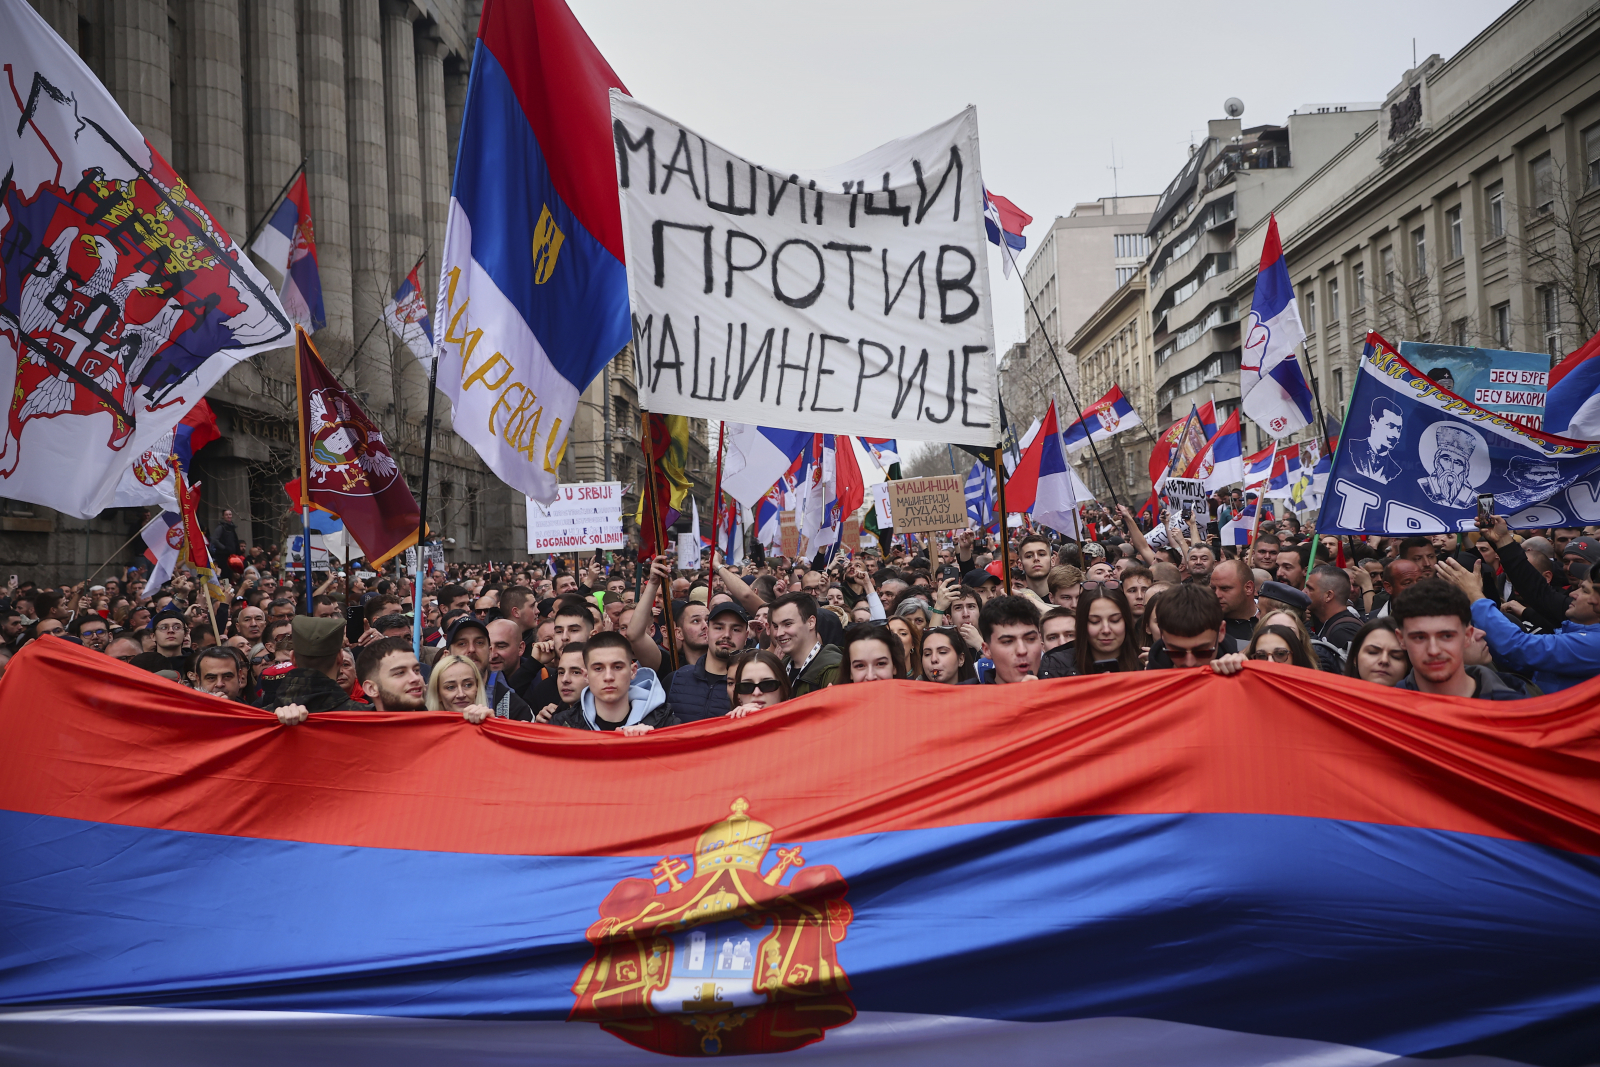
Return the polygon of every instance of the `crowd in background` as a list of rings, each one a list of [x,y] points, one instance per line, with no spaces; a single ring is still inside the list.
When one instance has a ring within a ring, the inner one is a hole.
[[[700,719],[744,716],[828,686],[897,679],[963,685],[1014,684],[1081,674],[1205,667],[1229,675],[1251,660],[1341,674],[1371,684],[1480,699],[1511,700],[1564,689],[1600,673],[1600,600],[1591,571],[1600,561],[1596,528],[1512,532],[1499,517],[1466,534],[1313,540],[1293,519],[1261,522],[1251,545],[1225,548],[1196,521],[1143,530],[1128,511],[1093,510],[1084,541],[1016,528],[1003,555],[994,533],[973,530],[945,539],[884,538],[883,549],[795,560],[759,555],[750,563],[680,572],[665,555],[643,563],[630,552],[548,558],[504,565],[454,565],[422,579],[422,655],[413,651],[413,591],[405,576],[318,574],[310,594],[270,546],[232,546],[226,601],[210,604],[187,573],[148,589],[138,568],[100,583],[48,589],[12,577],[0,602],[0,665],[33,640],[65,640],[215,696],[268,709],[291,726],[321,712],[433,710],[633,735]]]

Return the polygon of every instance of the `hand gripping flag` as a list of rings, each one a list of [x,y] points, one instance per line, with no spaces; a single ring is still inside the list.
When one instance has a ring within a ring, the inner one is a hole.
[[[1082,418],[1069,425],[1063,432],[1063,443],[1069,453],[1078,451],[1086,447],[1093,441],[1105,440],[1118,433],[1142,424],[1139,415],[1121,391],[1120,386],[1114,384],[1104,396],[1084,409]]]
[[[489,0],[484,5],[474,52],[448,218],[437,307],[441,318],[439,388],[451,401],[455,427],[499,477],[526,495],[545,503],[555,499],[560,459],[581,392],[630,341],[631,329],[608,92],[623,87],[562,0]]]
[[[1600,521],[1600,442],[1580,442],[1545,434],[1511,422],[1436,386],[1377,334],[1370,333],[1357,372],[1345,426],[1334,456],[1318,527],[1321,533],[1406,535],[1475,530],[1479,495],[1493,495],[1493,511],[1515,529],[1580,527]]]
[[[434,340],[430,318],[417,275],[418,268],[414,267],[388,304],[383,307],[382,316],[387,328],[421,360],[426,361],[431,357]]]
[[[727,438],[724,458],[723,489],[743,504],[754,507],[790,467],[796,457],[811,444],[813,434],[809,432],[725,422],[722,429]]]
[[[292,327],[270,285],[168,164],[153,150],[74,51],[25,3],[0,3],[0,147],[9,178],[0,191],[0,395],[8,399],[4,426],[0,433],[0,495],[88,518],[113,505],[123,473],[147,450],[166,447],[176,423],[242,358],[289,343]]]
[[[984,210],[985,226],[988,240],[1001,248],[1003,276],[1007,279],[1011,276],[1015,255],[1026,247],[1026,239],[1021,232],[1034,220],[1032,216],[1018,208],[1006,198],[984,189]]]
[[[1274,216],[1269,221],[1245,333],[1241,364],[1241,395],[1244,412],[1276,440],[1311,423],[1313,398],[1294,351],[1305,338]]]
[[[297,385],[299,396],[301,465],[300,502],[338,516],[372,568],[378,568],[402,550],[417,543],[421,511],[379,429],[321,361],[308,335],[301,329],[297,333]]]
[[[720,717],[627,737],[444,713],[325,712],[286,728],[270,713],[183,688],[66,641],[34,641],[20,651],[0,679],[0,1000],[0,1037],[9,1062],[84,1067],[141,1060],[179,1067],[241,1062],[379,1064],[645,1064],[805,1050],[796,1062],[966,1067],[996,1063],[1185,1067],[1580,1065],[1594,1062],[1600,955],[1600,741],[1593,727],[1600,680],[1515,704],[1436,697],[1277,664],[1249,663],[1234,677],[1181,669],[1087,676],[1003,687],[889,681],[834,687],[734,720]]]
[[[1543,432],[1586,441],[1600,439],[1600,332],[1581,347],[1557,363],[1549,374],[1543,422]]]
[[[283,199],[251,246],[251,250],[282,275],[279,291],[285,309],[295,324],[310,331],[321,329],[326,323],[306,176],[303,170],[292,183]]]

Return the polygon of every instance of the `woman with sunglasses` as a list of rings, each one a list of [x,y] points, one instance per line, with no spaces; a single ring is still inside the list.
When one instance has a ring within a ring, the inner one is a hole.
[[[780,659],[772,652],[763,649],[746,651],[736,656],[729,673],[731,693],[729,717],[739,718],[790,699],[790,693],[785,667]]]
[[[858,683],[876,680],[903,679],[907,677],[906,649],[899,636],[885,625],[871,623],[853,625],[844,634],[844,652],[841,675],[834,684]]]
[[[1310,670],[1318,670],[1318,665],[1308,654],[1299,634],[1289,626],[1272,624],[1257,629],[1246,650],[1246,657],[1252,660],[1297,666]]]
[[[955,626],[930,628],[922,637],[919,660],[921,665],[920,678],[925,681],[941,684],[958,684],[975,677],[974,655]]]

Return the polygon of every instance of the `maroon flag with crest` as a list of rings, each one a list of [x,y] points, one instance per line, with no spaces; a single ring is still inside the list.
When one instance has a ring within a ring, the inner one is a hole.
[[[420,510],[378,428],[325,366],[305,330],[297,328],[296,382],[298,391],[301,464],[299,503],[337,515],[362,550],[369,565],[375,568],[418,541]]]

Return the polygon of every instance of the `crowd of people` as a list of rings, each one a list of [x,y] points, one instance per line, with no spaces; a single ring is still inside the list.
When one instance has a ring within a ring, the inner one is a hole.
[[[1016,529],[1004,554],[992,534],[968,530],[949,540],[886,539],[885,551],[794,560],[759,555],[746,564],[678,572],[667,555],[643,563],[628,553],[451,567],[422,579],[422,656],[413,647],[413,593],[406,578],[333,574],[310,591],[267,550],[241,549],[227,601],[210,603],[188,574],[148,589],[136,568],[103,584],[46,589],[12,578],[0,604],[0,666],[29,641],[69,641],[214,696],[271,710],[288,726],[329,711],[451,711],[474,723],[494,718],[632,736],[707,718],[741,718],[829,686],[899,679],[954,685],[1017,684],[1074,675],[1198,667],[1232,675],[1250,661],[1342,674],[1369,684],[1477,699],[1512,700],[1568,688],[1600,672],[1600,540],[1594,528],[1514,532],[1498,517],[1471,533],[1316,540],[1291,521],[1261,523],[1251,546],[1224,548],[1192,522],[1187,538],[1175,524],[1150,537],[1124,507],[1082,542]]]

